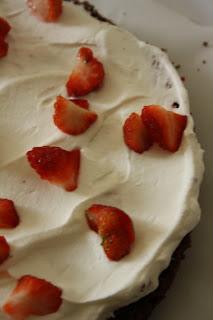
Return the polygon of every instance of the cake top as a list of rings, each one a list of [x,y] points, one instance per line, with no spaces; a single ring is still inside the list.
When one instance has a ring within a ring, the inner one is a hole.
[[[4,182],[0,187],[0,198],[13,200],[18,216],[12,230],[2,229],[1,234],[10,246],[10,256],[1,266],[1,270],[9,272],[11,277],[3,277],[0,288],[1,306],[13,288],[29,288],[29,284],[45,279],[42,285],[48,291],[51,283],[51,294],[57,298],[57,312],[53,315],[46,314],[46,319],[77,319],[88,320],[103,317],[116,308],[145,295],[156,288],[159,274],[169,263],[171,255],[181,240],[199,221],[198,190],[203,171],[202,153],[193,130],[193,121],[190,113],[186,90],[165,53],[159,49],[138,40],[131,34],[107,23],[100,22],[90,16],[79,7],[69,3],[64,4],[63,13],[56,23],[45,23],[30,15],[24,1],[2,0],[0,6],[0,16],[5,17],[12,27],[7,40],[9,47],[8,55],[0,61],[1,68],[0,91],[0,133],[1,139],[0,180]],[[135,234],[129,233],[128,249],[116,262],[109,259],[100,244],[100,236],[105,239],[106,233],[98,226],[89,228],[84,212],[94,213],[94,204],[100,205],[111,212],[116,208],[129,217]],[[98,83],[90,87],[84,98],[84,108],[76,105],[76,101],[70,101],[69,95],[81,95],[73,89],[73,73],[79,61],[77,57],[81,48],[90,48],[93,55],[88,65],[96,68],[101,63],[103,69],[98,68]],[[62,149],[65,172],[76,172],[71,182],[62,186],[59,174],[52,176],[41,168],[41,155],[29,153],[34,148],[44,147],[54,151],[54,158]],[[156,123],[176,123],[176,118],[184,119],[179,143],[171,143],[171,129],[160,131],[163,142],[148,124],[154,116]],[[67,114],[78,118],[83,127],[67,121]],[[149,138],[138,139],[138,132],[144,134],[144,125]],[[151,113],[152,108],[146,106],[160,106]],[[47,181],[56,182],[60,182],[60,187]],[[50,307],[49,313],[56,311]]]

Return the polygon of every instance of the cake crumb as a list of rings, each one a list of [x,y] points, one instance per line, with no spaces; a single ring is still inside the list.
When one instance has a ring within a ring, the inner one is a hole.
[[[182,67],[180,66],[182,65],[178,64],[174,67],[178,70]]]
[[[209,45],[207,41],[203,41],[203,45],[204,47],[208,47],[208,45]]]
[[[181,79],[184,83],[186,79],[185,76],[181,76]]]

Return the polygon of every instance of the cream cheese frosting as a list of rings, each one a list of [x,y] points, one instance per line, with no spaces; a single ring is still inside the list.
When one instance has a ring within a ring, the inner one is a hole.
[[[64,303],[57,313],[42,318],[49,320],[77,320],[89,320],[104,319],[115,309],[138,299],[156,289],[160,272],[169,265],[172,254],[184,236],[194,228],[200,219],[200,210],[197,199],[203,172],[202,150],[194,133],[187,93],[180,79],[165,53],[155,47],[138,40],[131,34],[107,23],[99,22],[79,7],[69,3],[64,3],[64,13],[58,23],[43,23],[30,15],[23,0],[0,0],[0,16],[5,16],[12,26],[12,30],[8,39],[10,48],[8,56],[0,61],[0,197],[14,200],[21,219],[20,225],[12,231],[1,231],[10,244],[12,250],[10,259],[0,267],[0,271],[7,270],[13,278],[0,278],[0,300],[1,306],[19,277],[29,274],[48,280],[63,290]],[[52,120],[54,102],[57,95],[66,95],[65,84],[75,62],[77,51],[82,46],[89,46],[104,65],[106,73],[105,83],[102,89],[87,96],[92,108],[98,115],[98,121],[85,133],[77,137],[66,136],[56,128]],[[132,152],[125,145],[123,140],[122,125],[131,112],[140,112],[142,107],[150,104],[158,104],[178,113],[188,115],[188,123],[180,150],[172,155],[156,146],[141,155]],[[84,215],[85,209],[94,203],[99,203],[119,207],[131,216],[136,232],[136,241],[131,253],[119,262],[110,262],[102,250],[99,237],[88,228]],[[82,161],[79,186],[75,192],[66,192],[60,188],[40,179],[27,163],[25,153],[33,147],[44,145],[60,146],[68,151],[77,146],[82,149]],[[179,104],[179,108],[174,110],[172,106],[175,101]],[[6,319],[6,315],[0,314],[0,319]],[[40,317],[31,317],[36,320]]]

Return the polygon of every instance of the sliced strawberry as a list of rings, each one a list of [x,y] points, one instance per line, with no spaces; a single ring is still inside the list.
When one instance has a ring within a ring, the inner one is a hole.
[[[58,20],[62,13],[62,8],[63,0],[27,0],[27,4],[31,11],[33,15],[37,16],[40,19],[47,22],[53,22],[57,20]]]
[[[6,43],[5,38],[11,29],[11,27],[10,25],[4,18],[0,17],[0,58],[7,56],[9,47],[7,41]]]
[[[131,247],[130,243],[129,242],[125,235],[125,233],[122,233],[118,234],[113,234],[107,237],[103,242],[103,248],[108,258],[113,261],[118,261],[120,260],[128,254],[130,253]]]
[[[2,58],[6,56],[7,56],[8,52],[8,47],[9,49],[8,43],[3,39],[5,38],[0,35],[0,58]]]
[[[75,104],[87,110],[89,109],[89,104],[88,100],[84,99],[70,98],[69,100],[73,102]]]
[[[23,320],[32,315],[37,316],[43,316],[51,314],[57,312],[60,307],[62,303],[62,290],[50,283],[45,280],[34,277],[29,275],[26,275],[19,279],[16,286],[5,303],[2,308],[3,312],[10,316],[14,320]]]
[[[19,223],[19,217],[15,208],[14,204],[12,200],[4,199],[0,199],[0,228],[8,229],[12,229],[16,227]]]
[[[123,128],[124,140],[127,146],[132,150],[138,153],[142,153],[147,150],[152,146],[152,140],[150,136],[139,115],[135,113],[132,113],[126,120],[123,126]]]
[[[5,38],[11,29],[11,26],[10,25],[4,18],[0,17],[0,37],[1,35],[4,39]]]
[[[63,186],[67,191],[73,191],[77,188],[78,184],[78,180],[80,168],[80,150],[76,149],[71,151],[67,151],[58,147],[43,146],[45,147],[37,147],[32,149],[31,151],[27,152],[27,157],[30,164],[33,169],[39,174],[42,179],[47,180],[51,183]]]
[[[0,264],[1,264],[8,258],[10,253],[10,249],[9,245],[6,240],[3,236],[0,236]]]
[[[98,233],[102,237],[103,241],[103,247],[106,254],[110,260],[118,261],[129,253],[133,244],[135,240],[135,235],[133,226],[132,222],[130,218],[126,213],[119,209],[114,207],[107,206],[95,204],[86,210],[86,216],[89,227],[94,231]]]
[[[150,105],[152,106],[147,106],[143,108],[142,113],[142,120],[154,142],[158,143],[162,148],[171,152],[176,152],[179,148],[181,144],[184,131],[187,125],[187,116],[183,115],[177,114],[171,111],[168,111],[164,108],[160,106],[156,105]]]
[[[54,122],[57,127],[62,131],[67,134],[74,135],[78,135],[83,133],[95,122],[97,118],[97,114],[93,112],[84,109],[71,101],[66,99],[61,96],[58,96],[55,105],[55,113],[53,117]]]
[[[104,207],[104,206],[96,204],[95,204],[86,210],[86,216],[88,224],[90,228],[91,229],[97,233],[100,227],[101,222],[103,214],[102,215]],[[106,212],[108,209],[107,208],[106,206]]]
[[[69,96],[83,96],[101,87],[102,86],[105,74],[103,64],[95,58],[91,49],[90,48],[82,47],[79,51],[78,56],[79,60],[72,72],[66,85]]]

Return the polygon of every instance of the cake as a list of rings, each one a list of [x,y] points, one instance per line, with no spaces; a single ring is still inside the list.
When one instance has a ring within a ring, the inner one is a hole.
[[[1,229],[1,234],[10,248],[10,253],[0,265],[0,301],[2,308],[1,319],[6,319],[8,314],[13,319],[24,319],[32,315],[32,319],[39,319],[39,315],[43,315],[44,319],[79,320],[108,319],[119,307],[128,306],[114,313],[116,319],[146,319],[153,308],[164,295],[189,244],[189,234],[199,221],[200,211],[197,199],[203,172],[202,150],[196,138],[186,90],[182,82],[169,60],[167,54],[155,47],[138,40],[133,35],[115,26],[101,16],[87,2],[80,6],[78,2],[64,3],[63,13],[56,23],[45,23],[30,14],[24,0],[3,0],[0,4],[0,16],[6,18],[12,27],[7,38],[9,49],[7,56],[0,60],[1,75],[0,84],[0,144],[1,148],[0,167],[0,198],[13,201],[18,217],[10,230]],[[66,83],[76,63],[76,58],[81,48],[90,48],[96,60],[104,66],[104,79],[102,85],[86,95],[89,105],[90,123],[84,133],[76,135],[65,133],[54,115],[57,110],[56,96],[67,97]],[[147,106],[163,106],[163,110],[188,118],[178,149],[171,153],[155,142],[140,153],[134,151],[125,142],[123,130],[125,121],[133,113],[140,114]],[[85,218],[85,211],[95,203],[106,206],[119,208],[131,218],[135,232],[135,239],[130,251],[118,261],[109,261],[101,246],[99,235],[91,231]],[[81,163],[78,180],[74,186],[65,189],[41,179],[29,164],[29,153],[34,147],[52,146],[68,151],[81,149]],[[37,279],[37,284],[57,298],[58,307],[50,306],[49,313],[36,313],[32,310],[21,317],[7,304],[15,287],[16,293],[24,282],[27,287],[32,279]],[[140,299],[138,303],[130,304]]]

